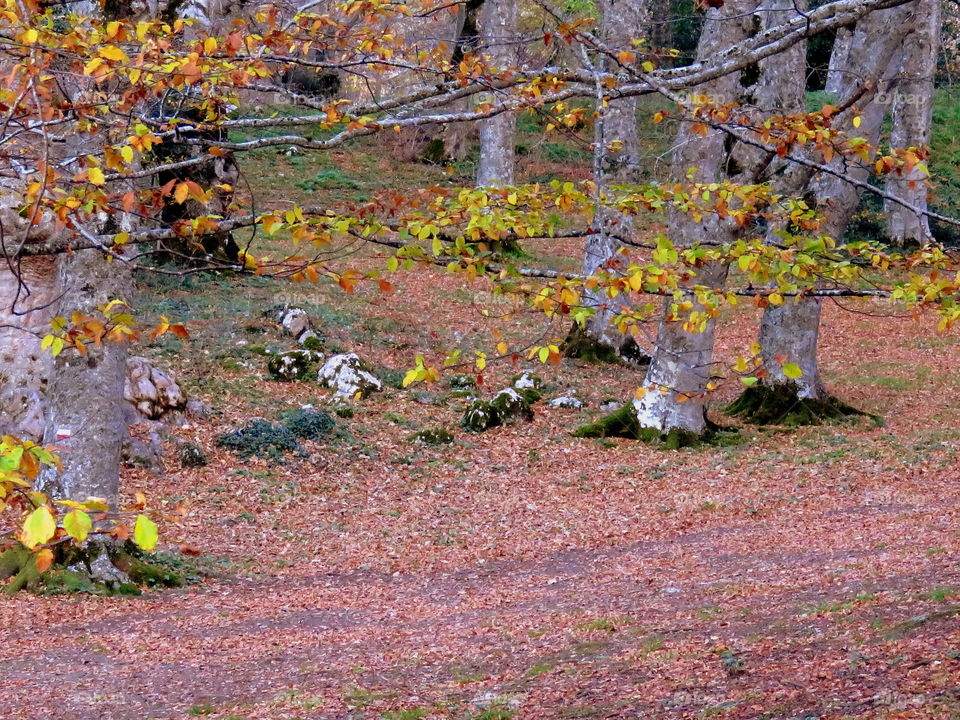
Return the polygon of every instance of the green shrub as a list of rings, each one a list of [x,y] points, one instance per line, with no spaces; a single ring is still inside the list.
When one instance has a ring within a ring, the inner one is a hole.
[[[281,459],[284,453],[289,452],[301,455],[305,455],[294,433],[286,427],[260,419],[255,419],[247,423],[244,427],[231,432],[220,435],[216,440],[216,445],[231,450],[243,458],[249,458],[253,456],[264,457],[270,459]]]
[[[310,440],[318,440],[329,438],[333,433],[336,427],[336,422],[328,411],[304,408],[289,412],[284,414],[282,419],[283,425],[299,438]]]

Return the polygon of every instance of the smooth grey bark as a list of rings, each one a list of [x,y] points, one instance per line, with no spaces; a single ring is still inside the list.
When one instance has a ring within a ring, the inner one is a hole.
[[[831,54],[827,77],[824,90],[838,96],[850,79],[846,75],[848,69],[846,65],[847,55],[853,36],[853,28],[841,28],[837,31],[834,45]]]
[[[904,43],[902,62],[893,93],[892,115],[891,148],[928,147],[930,142],[935,78],[940,40],[940,0],[916,0],[913,10],[912,28]],[[910,242],[924,245],[933,240],[927,216],[909,210],[897,203],[888,200],[884,203],[890,239],[899,244]],[[885,190],[891,195],[921,209],[926,209],[928,192],[926,174],[914,166],[909,172],[896,171],[888,175]]]
[[[883,100],[900,65],[900,54],[907,29],[908,10],[900,8],[875,12],[858,24],[847,45],[839,49],[844,59],[836,62],[837,72],[847,79],[837,102],[842,107],[850,98],[862,93],[860,100],[852,107],[834,118],[833,127],[877,144],[886,110]],[[803,399],[822,400],[828,395],[822,383],[817,356],[817,346],[823,301],[815,298],[802,298],[798,300],[788,299],[782,306],[767,306],[761,325],[759,341],[767,377],[763,383],[773,388],[784,388]],[[840,240],[858,204],[861,192],[851,184],[831,175],[809,176],[804,184],[789,188],[795,196],[807,189],[813,193],[817,207],[823,214],[822,233]],[[866,180],[870,170],[863,165],[848,163],[845,158],[837,156],[830,162],[834,168],[858,180]],[[783,358],[801,368],[802,378],[787,378],[783,371]],[[852,126],[856,110],[862,111],[860,128]]]
[[[683,318],[687,313],[678,313],[674,299],[665,300],[653,357],[644,382],[646,393],[632,402],[642,429],[667,434],[675,432],[702,435],[706,429],[705,397],[712,370],[712,359],[715,336],[715,320],[691,291],[684,297],[694,304],[694,311],[705,314],[702,326],[685,328]],[[702,182],[715,182],[728,178],[730,149],[727,144],[728,135],[719,129],[709,128],[705,137],[694,133],[689,123],[683,123],[674,144],[673,173],[678,181],[688,177],[692,168],[696,168],[692,180]],[[698,47],[698,59],[706,59],[723,49],[750,36],[755,31],[753,14],[757,7],[755,0],[736,0],[708,10]],[[687,213],[673,212],[669,219],[669,236],[676,247],[687,247],[693,244],[720,245],[732,241],[740,231],[731,219],[722,220],[716,213],[707,214],[698,221]],[[716,103],[736,102],[742,99],[744,91],[739,73],[729,75],[695,89],[697,93],[708,95]],[[708,287],[722,287],[728,270],[725,265],[712,263],[698,269],[691,283]]]
[[[127,353],[126,345],[105,340],[101,345],[88,344],[86,354],[67,349],[56,358],[46,398],[46,430],[43,443],[57,447],[63,472],[48,468],[41,476],[38,487],[54,497],[82,501],[90,497],[102,498],[115,508],[119,490],[119,473],[122,445],[127,436],[123,407],[123,390]],[[132,284],[128,269],[119,261],[109,262],[107,257],[95,250],[85,250],[74,254],[61,256],[58,261],[58,286],[61,296],[59,313],[66,316],[75,311],[96,317],[100,308],[114,298],[129,298]]]
[[[517,118],[515,112],[505,112],[479,122],[480,151],[477,172],[477,184],[481,187],[501,187],[515,184],[515,173],[516,155],[515,151]],[[518,61],[518,4],[513,0],[485,0],[480,15],[480,40],[484,59],[496,73],[502,73],[516,66]],[[492,101],[496,98],[482,97],[481,101]]]
[[[599,103],[594,142],[596,155],[595,180],[602,191],[612,185],[639,183],[639,142],[637,116],[637,98],[609,98],[605,107]],[[626,246],[617,238],[633,236],[634,224],[631,216],[600,207],[596,220],[599,232],[588,236],[584,253],[583,274],[590,276],[606,269],[612,269],[629,264],[623,253]],[[632,39],[641,37],[647,26],[647,0],[604,0],[599,4],[602,15],[601,36],[610,51],[633,50]],[[612,300],[601,287],[596,289],[584,289],[582,303],[597,311],[587,319],[585,333],[591,341],[607,346],[618,352],[627,338],[611,323],[622,304],[630,302],[628,294]],[[615,64],[609,60],[604,63],[606,71],[616,71]]]
[[[20,258],[15,255],[21,244],[55,242],[67,234],[49,217],[38,218],[34,225],[27,220],[31,211],[21,214],[21,190],[16,183],[5,181],[0,186],[0,271],[0,434],[9,434],[36,442],[42,438],[44,430],[43,398],[52,364],[50,353],[41,348],[42,337],[49,331],[56,291],[54,260],[46,257]]]

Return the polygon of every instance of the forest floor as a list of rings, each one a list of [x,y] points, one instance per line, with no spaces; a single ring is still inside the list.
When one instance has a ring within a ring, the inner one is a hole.
[[[210,295],[165,290],[166,301],[190,304],[195,339],[176,350],[162,341],[144,350],[177,371],[191,389],[217,408],[214,417],[172,430],[168,441],[197,441],[212,458],[207,468],[181,470],[172,459],[163,477],[128,468],[123,491],[145,491],[161,516],[166,547],[184,543],[221,562],[219,577],[188,588],[131,598],[21,597],[0,600],[3,718],[465,718],[944,718],[960,718],[960,472],[959,337],[931,333],[932,318],[876,318],[827,306],[822,357],[829,384],[844,399],[886,419],[799,429],[745,430],[740,444],[671,451],[634,441],[573,440],[569,430],[596,416],[602,400],[629,397],[640,380],[637,371],[575,362],[538,368],[554,396],[575,388],[590,409],[575,412],[537,405],[535,421],[474,435],[456,429],[465,403],[445,386],[388,391],[356,405],[341,440],[306,445],[310,459],[241,461],[213,445],[213,437],[255,415],[273,418],[285,408],[326,401],[314,382],[278,383],[265,379],[260,356],[240,354],[244,338],[282,344],[282,337],[255,315],[231,332],[228,313],[202,311]],[[375,363],[400,362],[444,328],[463,327],[475,296],[458,297],[450,277],[420,273],[398,278],[398,303],[382,304],[378,292],[359,290],[324,330]],[[752,340],[757,316],[741,309],[723,322],[718,355],[731,358]],[[276,288],[254,280],[222,282],[219,302],[261,302]],[[406,440],[415,429],[437,426],[453,429],[455,444],[426,448]],[[516,368],[494,364],[487,373],[485,394],[502,386]],[[712,404],[720,408],[737,390],[727,384]],[[482,337],[484,318],[471,327]]]
[[[935,318],[890,316],[890,308],[868,303],[826,304],[821,359],[827,385],[843,400],[883,418],[809,428],[743,429],[739,443],[672,451],[634,441],[573,439],[571,430],[600,416],[602,402],[628,400],[643,379],[638,370],[572,361],[534,368],[547,383],[547,399],[576,390],[586,410],[562,410],[537,403],[534,421],[473,435],[457,428],[467,402],[445,382],[401,391],[398,381],[420,351],[433,363],[455,346],[493,353],[495,328],[512,347],[565,334],[492,295],[484,283],[423,270],[395,275],[390,296],[364,283],[350,296],[327,282],[312,287],[214,275],[173,284],[144,277],[141,306],[187,323],[193,338],[185,343],[164,337],[133,349],[173,372],[189,393],[213,406],[212,416],[165,432],[166,473],[125,468],[123,494],[144,492],[161,525],[161,550],[197,550],[213,576],[186,588],[126,597],[0,595],[0,718],[93,720],[161,718],[385,720],[547,718],[701,718],[791,720],[957,720],[960,712],[960,335],[934,333]],[[288,303],[306,308],[327,345],[358,352],[388,381],[385,392],[358,403],[329,441],[303,443],[310,456],[243,460],[216,446],[214,438],[256,416],[271,420],[305,404],[328,407],[328,393],[313,382],[279,383],[267,379],[265,351],[293,348],[263,310]],[[254,171],[262,208],[276,198],[361,202],[387,185],[448,181],[439,169],[425,170],[375,150],[309,158],[263,155]],[[752,307],[723,312],[716,357],[729,364],[755,340],[759,316]],[[525,181],[565,173],[590,159],[575,145],[541,144],[528,150]],[[574,242],[527,248],[537,263],[570,268],[582,251]],[[489,397],[529,362],[491,362],[479,393]],[[211,461],[203,468],[180,468],[174,449],[179,442],[198,443]],[[411,443],[410,434],[434,426],[452,430],[455,443],[433,447]],[[712,416],[735,425],[719,411],[740,389],[728,380],[711,401]],[[654,137],[650,153],[660,153],[665,137]]]

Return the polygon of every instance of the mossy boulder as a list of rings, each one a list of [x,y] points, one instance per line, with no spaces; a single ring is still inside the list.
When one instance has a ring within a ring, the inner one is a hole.
[[[288,382],[304,380],[311,376],[319,362],[324,358],[321,354],[312,350],[294,350],[277,354],[271,357],[266,366],[271,379],[283,382]]]
[[[472,391],[477,389],[478,384],[475,378],[469,375],[456,375],[449,378],[448,384],[451,389],[458,391]]]
[[[493,410],[489,401],[481,400],[475,400],[468,408],[461,422],[461,427],[466,430],[479,433],[500,424],[496,418],[496,414]]]
[[[454,442],[454,437],[452,433],[444,428],[426,428],[411,434],[408,438],[409,441],[420,445],[427,445],[436,446],[446,444],[450,444]]]
[[[498,392],[491,401],[491,408],[501,417],[501,424],[511,424],[520,420],[533,421],[534,415],[529,402],[525,396],[513,388],[508,388]]]
[[[567,395],[557,397],[549,401],[547,405],[552,408],[565,409],[573,409],[577,410],[585,407],[585,403],[583,401],[576,397],[574,391],[570,391]]]
[[[466,412],[461,422],[461,427],[472,432],[482,432],[493,427],[512,424],[521,420],[531,421],[534,415],[529,402],[521,393],[512,388],[507,388],[496,394],[491,401],[477,400],[472,403]]]
[[[541,377],[529,371],[523,371],[514,377],[511,382],[511,388],[520,394],[529,404],[533,404],[541,399],[544,384]]]
[[[186,468],[194,468],[206,466],[208,463],[208,459],[202,449],[194,443],[187,442],[178,444],[176,451],[181,467]]]
[[[361,399],[367,397],[371,394],[382,390],[383,384],[373,373],[372,368],[357,355],[352,353],[333,356],[326,361],[321,368],[318,375],[318,380],[321,385],[334,390],[334,397],[343,399],[356,398]]]

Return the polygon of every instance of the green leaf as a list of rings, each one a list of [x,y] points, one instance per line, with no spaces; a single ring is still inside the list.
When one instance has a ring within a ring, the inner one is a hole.
[[[158,540],[158,532],[156,524],[145,515],[141,514],[137,516],[134,529],[134,542],[142,549],[146,551],[150,551],[154,549]]]
[[[73,510],[64,517],[63,523],[63,527],[67,534],[74,538],[79,542],[84,542],[92,528],[92,521],[90,517],[87,513],[80,510]]]
[[[791,363],[787,363],[782,366],[783,373],[787,378],[794,379],[799,378],[803,376],[803,371],[797,364]]]
[[[26,547],[32,549],[38,545],[48,542],[54,535],[56,531],[56,523],[52,514],[47,507],[41,506],[32,512],[24,522],[21,540]]]
[[[756,384],[760,379],[756,377],[741,377],[740,380],[746,386],[750,387]]]

